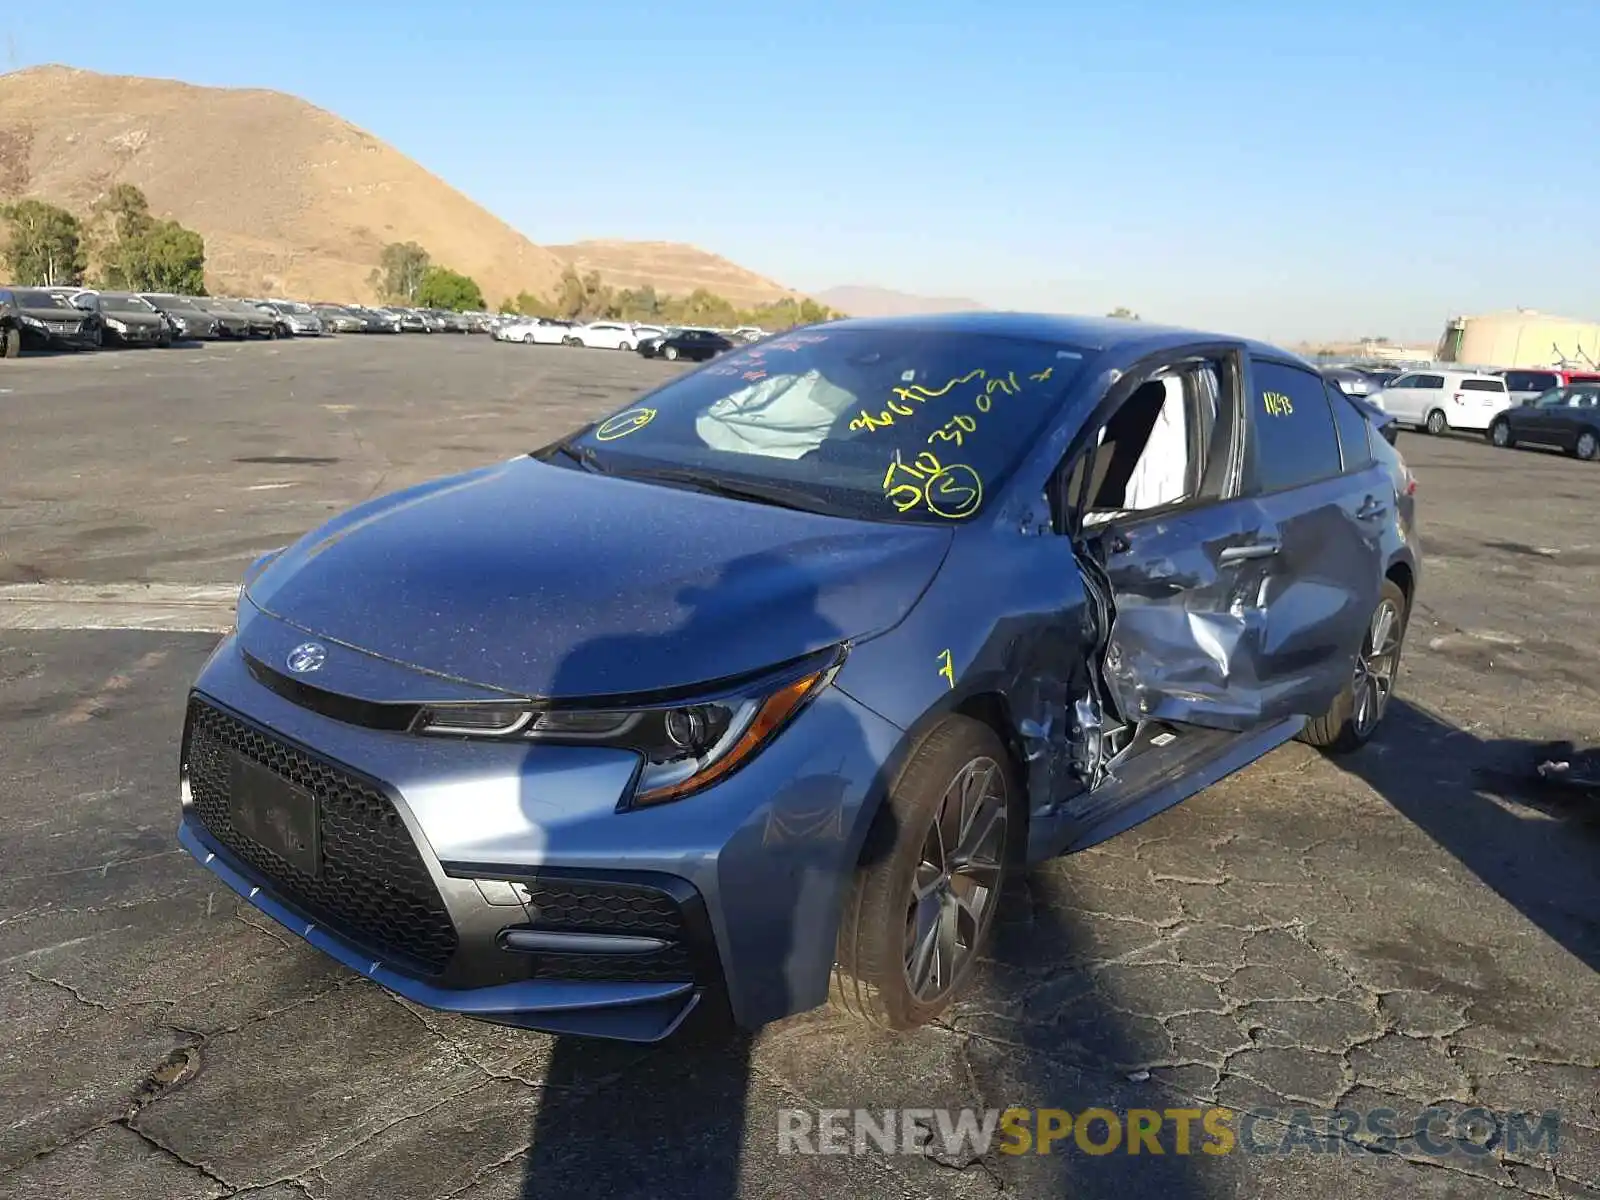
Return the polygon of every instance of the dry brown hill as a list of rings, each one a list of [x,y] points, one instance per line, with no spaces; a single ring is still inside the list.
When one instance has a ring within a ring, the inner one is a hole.
[[[744,307],[774,302],[800,294],[719,256],[690,245],[680,243],[613,240],[588,240],[566,245],[555,245],[547,248],[582,272],[597,271],[604,283],[617,288],[637,288],[649,284],[662,294],[684,295],[700,287]]]
[[[564,268],[560,260],[382,141],[347,122],[292,96],[265,90],[204,88],[166,80],[107,75],[47,65],[0,75],[0,199],[35,195],[81,212],[112,184],[125,181],[141,187],[156,215],[174,218],[205,236],[212,290],[370,301],[368,279],[386,242],[416,240],[440,263],[476,278],[492,304],[523,289],[547,294]]]

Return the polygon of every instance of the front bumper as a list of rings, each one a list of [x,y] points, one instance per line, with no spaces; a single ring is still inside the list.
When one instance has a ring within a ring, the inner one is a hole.
[[[81,350],[94,348],[96,344],[92,332],[87,330],[70,332],[53,329],[43,329],[24,323],[19,326],[23,344],[30,348],[61,349]]]
[[[833,688],[826,691],[756,760],[706,792],[656,809],[617,812],[634,770],[633,755],[612,750],[423,738],[360,725],[306,708],[254,676],[240,649],[245,642],[259,663],[277,662],[304,632],[258,617],[220,646],[198,681],[184,740],[182,843],[225,883],[290,930],[362,974],[423,1005],[532,1029],[640,1041],[664,1039],[701,1003],[726,1004],[738,1023],[752,1028],[825,1001],[840,903],[901,732]],[[360,896],[347,902],[241,835],[218,806],[218,760],[196,732],[200,707],[220,714],[234,747],[318,795],[327,879],[368,879]],[[362,681],[392,688],[403,669],[369,660]],[[388,826],[366,830],[350,827],[351,815],[381,811]]]

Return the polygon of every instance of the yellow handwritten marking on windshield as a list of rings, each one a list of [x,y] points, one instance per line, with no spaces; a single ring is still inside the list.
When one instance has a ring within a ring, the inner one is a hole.
[[[1030,381],[1037,382],[1043,382],[1051,378],[1053,371],[1053,367],[1046,367],[1043,371],[1029,376]]]
[[[966,464],[952,464],[924,486],[927,508],[936,515],[953,520],[962,519],[976,512],[982,501],[982,482],[976,471]]]
[[[935,515],[954,520],[962,519],[976,512],[982,501],[982,483],[977,471],[964,464],[944,464],[930,451],[921,451],[911,463],[904,462],[898,448],[890,462],[883,481],[884,494],[901,513],[923,505]],[[894,482],[897,471],[909,477],[909,481]]]
[[[936,657],[940,665],[938,673],[946,679],[950,688],[954,690],[955,684],[952,655],[950,649],[945,649]]]
[[[617,414],[603,422],[596,430],[594,436],[598,441],[608,441],[620,438],[649,424],[658,413],[655,409],[647,407],[639,407]]]
[[[892,389],[893,393],[905,400],[923,402],[946,395],[955,387],[986,376],[987,372],[980,368],[973,370],[962,376],[953,378],[940,388],[931,390],[919,385],[913,385],[909,387]]]

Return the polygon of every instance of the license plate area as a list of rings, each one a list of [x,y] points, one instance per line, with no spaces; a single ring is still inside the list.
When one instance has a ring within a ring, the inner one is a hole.
[[[318,805],[315,795],[290,783],[275,773],[249,759],[235,756],[231,766],[230,815],[235,830],[286,861],[305,876],[320,877],[321,856]]]

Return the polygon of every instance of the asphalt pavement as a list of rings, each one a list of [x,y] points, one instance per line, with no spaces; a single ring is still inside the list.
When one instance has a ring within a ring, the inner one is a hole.
[[[1600,540],[1593,532],[1600,466],[1458,438],[1401,437],[1419,482],[1425,565],[1397,701],[1374,745],[1337,762],[1296,743],[1117,840],[1034,872],[1009,895],[994,951],[972,993],[939,1024],[907,1036],[868,1032],[823,1009],[743,1037],[707,1025],[654,1048],[574,1041],[477,1024],[413,1007],[334,965],[241,904],[176,847],[176,764],[185,690],[212,647],[227,591],[249,559],[366,497],[539,446],[679,368],[626,355],[439,335],[231,345],[27,359],[0,364],[0,1125],[0,1194],[9,1196],[514,1197],[1047,1196],[1600,1196],[1600,822],[1592,808],[1534,783],[1531,769],[1561,741],[1600,744]],[[1105,1133],[1043,1153],[788,1154],[779,1130],[795,1111],[1005,1108],[1223,1111],[1230,1129],[1252,1128],[1231,1153],[1097,1151]],[[1466,1111],[1559,1113],[1558,1137],[1514,1146],[1506,1130],[1444,1150],[1405,1124],[1432,1105],[1449,1125]],[[1384,1145],[1294,1136],[1295,1111],[1395,1111],[1403,1135]]]

